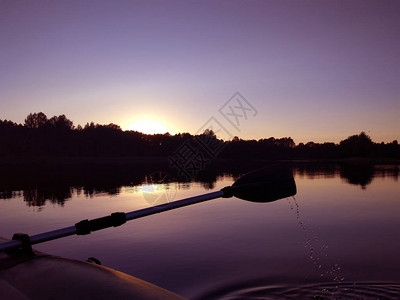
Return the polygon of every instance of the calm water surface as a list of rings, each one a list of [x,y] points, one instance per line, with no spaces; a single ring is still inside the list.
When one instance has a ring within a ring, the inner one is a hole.
[[[335,168],[327,170],[308,171],[303,168],[293,169],[299,194],[294,197],[269,203],[253,203],[233,198],[215,200],[131,221],[120,227],[102,230],[86,236],[74,236],[34,246],[38,250],[57,255],[84,260],[92,256],[98,258],[103,264],[156,284],[192,299],[294,298],[319,296],[329,298],[400,298],[400,198],[400,187],[398,181],[398,166],[377,166],[369,176],[347,176],[346,170]],[[83,188],[71,187],[66,199],[60,199],[54,196],[43,197],[34,189],[3,193],[0,203],[0,236],[10,238],[15,231],[33,234],[73,225],[82,219],[99,217],[117,211],[127,212],[170,201],[217,190],[234,182],[233,176],[224,174],[218,177],[216,182],[209,184],[195,182],[187,183],[150,184],[145,182],[141,185],[125,186],[111,192],[88,192]]]

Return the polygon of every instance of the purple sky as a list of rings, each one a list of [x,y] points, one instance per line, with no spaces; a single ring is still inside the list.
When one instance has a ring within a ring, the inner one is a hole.
[[[376,142],[400,139],[400,1],[283,1],[85,1],[6,1],[0,1],[0,119],[9,119],[21,123],[28,113],[42,111],[49,116],[65,114],[77,125],[92,121],[99,123],[116,123],[126,128],[137,119],[157,119],[174,133],[185,131],[195,133],[210,117],[215,116],[232,134],[245,138],[279,137],[291,136],[297,143],[311,141],[337,141],[365,130]],[[257,116],[242,123],[238,133],[217,113],[219,109],[238,90],[257,111]]]

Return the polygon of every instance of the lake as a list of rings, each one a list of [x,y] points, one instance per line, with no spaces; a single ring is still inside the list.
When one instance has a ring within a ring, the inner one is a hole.
[[[104,265],[140,278],[192,299],[238,299],[327,298],[398,299],[400,295],[400,204],[399,165],[359,166],[334,164],[318,166],[305,164],[291,165],[298,191],[296,196],[267,203],[254,203],[232,198],[213,200],[131,221],[122,226],[98,231],[86,236],[73,236],[36,245],[37,250],[66,257],[84,260],[94,256]],[[232,184],[241,172],[224,172],[213,174],[212,179],[190,182],[162,181],[163,174],[146,171],[143,175],[115,184],[100,183],[83,185],[75,184],[59,187],[50,185],[30,186],[3,184],[0,190],[0,236],[11,238],[14,232],[35,234],[73,225],[83,219],[97,218],[118,211],[126,212],[217,190]]]

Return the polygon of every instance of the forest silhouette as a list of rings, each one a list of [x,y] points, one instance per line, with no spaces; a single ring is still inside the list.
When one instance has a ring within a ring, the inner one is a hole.
[[[117,124],[99,125],[101,124],[88,123],[83,127],[79,125],[75,127],[72,122],[64,115],[55,116],[48,118],[43,112],[28,114],[23,125],[7,120],[0,120],[0,157],[145,157],[167,157],[173,155],[177,148],[184,143],[192,139],[207,140],[223,146],[217,157],[226,159],[246,156],[255,159],[275,160],[280,159],[340,159],[354,157],[400,159],[400,147],[397,140],[389,143],[374,143],[369,136],[363,132],[351,136],[338,143],[318,143],[312,142],[295,144],[291,137],[276,138],[272,137],[255,140],[245,140],[235,137],[229,141],[218,140],[213,130],[207,130],[199,135],[192,135],[186,132],[173,135],[168,133],[151,135],[135,131],[123,131]]]
[[[230,141],[219,140],[211,129],[199,135],[192,135],[188,133],[150,135],[135,131],[123,131],[118,125],[112,124],[104,125],[88,123],[83,127],[74,125],[65,115],[55,116],[49,119],[44,113],[30,113],[23,124],[18,124],[11,121],[0,121],[0,199],[9,199],[21,195],[29,206],[41,206],[48,202],[62,204],[72,197],[72,193],[81,193],[89,197],[99,193],[118,194],[123,186],[133,187],[151,183],[153,174],[167,174],[171,182],[188,182],[172,170],[169,159],[183,149],[181,145],[194,145],[207,146],[206,152],[214,158],[207,161],[207,166],[201,165],[189,181],[197,181],[207,189],[212,189],[218,177],[227,174],[234,177],[260,167],[264,162],[278,160],[287,160],[293,172],[307,176],[327,176],[337,174],[347,182],[365,188],[377,176],[390,176],[397,180],[399,171],[398,165],[388,169],[377,169],[373,165],[374,160],[397,164],[400,157],[400,147],[397,141],[389,143],[375,143],[363,132],[349,137],[338,143],[318,143],[312,142],[296,144],[291,137],[245,140],[235,137]],[[361,157],[361,165],[348,158]],[[308,164],[314,160],[319,162],[316,164]],[[162,183],[167,182],[163,175]]]

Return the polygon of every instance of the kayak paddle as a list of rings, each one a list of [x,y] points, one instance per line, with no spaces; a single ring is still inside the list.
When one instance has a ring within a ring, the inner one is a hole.
[[[233,185],[224,188],[219,191],[209,193],[180,200],[155,206],[126,213],[120,212],[112,213],[111,215],[91,220],[83,220],[72,226],[31,236],[24,234],[14,234],[13,240],[0,244],[0,251],[15,249],[21,247],[30,250],[32,245],[76,234],[83,235],[99,230],[113,226],[114,227],[122,225],[127,221],[189,205],[202,202],[220,197],[227,198],[234,196],[241,199],[254,202],[269,202],[295,195],[296,193],[296,186],[292,174],[288,168],[280,164],[274,164],[251,172],[244,175],[235,181]]]

